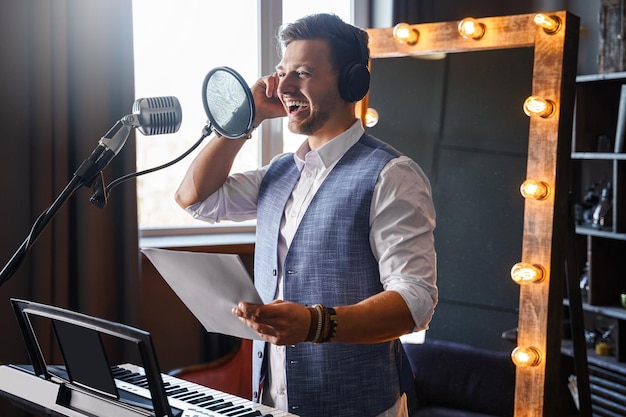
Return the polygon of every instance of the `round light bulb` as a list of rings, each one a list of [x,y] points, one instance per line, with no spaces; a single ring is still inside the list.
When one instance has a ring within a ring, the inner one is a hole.
[[[543,281],[545,274],[544,270],[541,266],[528,263],[524,262],[519,262],[512,267],[511,272],[511,278],[517,283],[521,285],[529,283],[537,283]]]
[[[415,45],[419,38],[419,33],[416,29],[411,27],[408,23],[399,23],[394,27],[393,32],[393,36],[397,42],[402,44],[405,43],[409,45]]]
[[[458,27],[458,31],[461,36],[466,39],[472,39],[476,40],[481,39],[484,35],[486,30],[485,25],[479,22],[473,18],[465,18],[459,22]]]
[[[513,362],[516,366],[521,367],[538,366],[541,362],[541,356],[540,351],[536,348],[531,346],[529,347],[520,347],[518,346],[512,351],[511,356]]]
[[[535,115],[544,118],[550,117],[554,111],[554,103],[549,100],[536,96],[529,96],[525,101],[523,107],[525,113],[529,116]]]
[[[368,108],[366,112],[365,119],[365,123],[366,127],[373,127],[378,123],[379,119],[379,115],[377,111],[373,108]]]
[[[534,23],[543,28],[546,33],[552,34],[558,31],[560,27],[560,19],[555,16],[549,16],[541,13],[534,16]]]
[[[524,198],[529,198],[537,200],[543,200],[547,198],[549,194],[550,190],[549,186],[545,183],[541,181],[537,181],[532,179],[526,179],[520,187],[520,192]]]

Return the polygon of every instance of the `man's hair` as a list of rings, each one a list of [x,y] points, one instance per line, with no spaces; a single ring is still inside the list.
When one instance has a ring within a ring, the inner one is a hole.
[[[291,42],[299,40],[312,40],[316,39],[328,41],[331,64],[339,72],[348,63],[356,62],[367,66],[369,58],[369,51],[367,47],[368,39],[368,32],[346,23],[334,14],[325,14],[321,13],[303,17],[283,27],[279,34],[280,45],[284,50]]]

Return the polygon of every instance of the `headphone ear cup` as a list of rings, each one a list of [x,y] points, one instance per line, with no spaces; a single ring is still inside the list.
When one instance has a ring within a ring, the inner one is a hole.
[[[365,65],[358,63],[352,63],[343,67],[339,79],[339,91],[342,98],[349,102],[356,102],[362,99],[367,93],[369,89],[370,79],[370,74],[369,69]]]

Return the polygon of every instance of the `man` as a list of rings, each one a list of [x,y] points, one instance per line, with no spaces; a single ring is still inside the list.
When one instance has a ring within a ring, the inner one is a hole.
[[[407,416],[402,376],[409,364],[403,360],[398,336],[427,327],[437,302],[433,234],[435,219],[429,182],[417,164],[377,139],[364,134],[361,121],[355,117],[355,102],[361,99],[369,88],[367,33],[348,24],[333,15],[320,14],[301,19],[281,30],[282,58],[274,73],[259,80],[252,88],[257,110],[254,125],[273,117],[287,117],[290,131],[308,136],[296,153],[277,156],[267,167],[251,172],[229,175],[232,162],[245,141],[217,137],[208,143],[191,165],[176,194],[177,203],[197,217],[208,221],[257,219],[257,238],[255,250],[255,283],[265,305],[241,303],[232,312],[264,339],[254,342],[253,400],[302,416]]]

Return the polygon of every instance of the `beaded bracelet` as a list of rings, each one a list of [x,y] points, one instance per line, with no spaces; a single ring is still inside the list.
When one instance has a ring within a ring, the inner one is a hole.
[[[320,304],[316,304],[312,307],[307,307],[311,315],[311,324],[305,341],[315,343],[323,343],[332,341],[336,333],[337,321],[337,315],[334,308],[327,308]],[[317,312],[317,320],[313,320],[315,316],[314,312]]]
[[[333,340],[336,332],[337,322],[337,316],[336,312],[334,308],[327,308],[329,319],[329,328],[327,341],[329,342]]]

